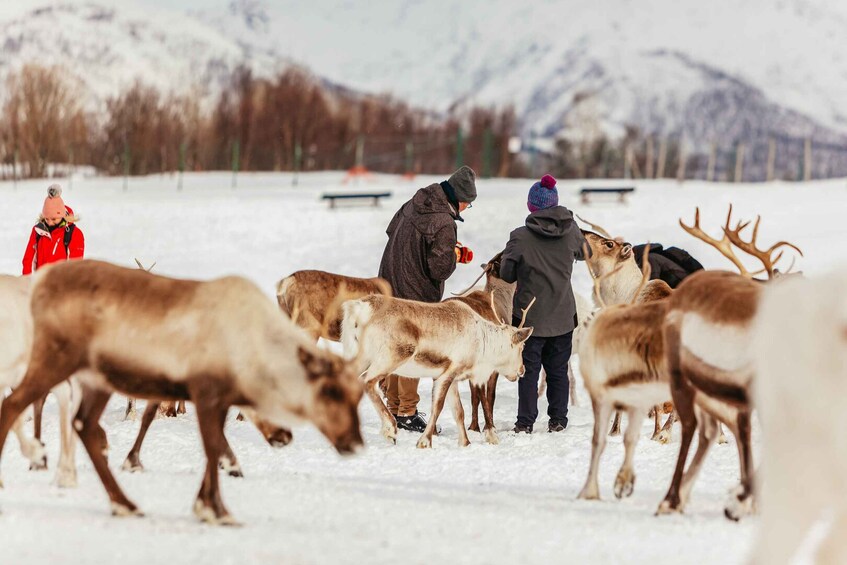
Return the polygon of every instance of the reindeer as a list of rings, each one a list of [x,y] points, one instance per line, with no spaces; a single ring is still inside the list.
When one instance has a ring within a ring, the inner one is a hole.
[[[667,309],[667,299],[630,304],[605,306],[600,298],[602,308],[593,318],[583,322],[583,334],[579,350],[581,372],[592,401],[594,417],[591,463],[585,485],[579,495],[579,499],[599,499],[598,473],[600,458],[605,447],[606,437],[605,427],[613,408],[626,411],[629,418],[624,436],[625,458],[615,481],[614,492],[617,498],[629,497],[633,492],[635,479],[633,460],[642,422],[650,407],[658,406],[670,398],[669,381],[663,349],[662,325]],[[600,290],[604,277],[613,277],[616,273],[612,271],[594,279],[596,295],[601,296]],[[641,286],[646,285],[650,275],[650,265],[644,257]],[[635,301],[639,295],[640,288],[632,296]]]
[[[460,301],[468,305],[480,316],[493,323],[512,319],[513,301],[516,284],[503,281],[499,275],[502,251],[482,266],[484,272],[466,289],[446,301]],[[495,402],[498,373],[493,372],[486,383],[479,386],[470,381],[471,403],[471,423],[467,430],[480,432],[478,410],[481,402],[485,421],[484,430],[486,441],[492,444],[499,443],[493,416],[493,407]],[[471,290],[484,275],[487,281],[483,290]]]
[[[752,554],[752,563],[769,565],[794,562],[797,550],[814,524],[823,520],[829,522],[828,533],[819,546],[815,563],[847,563],[847,546],[843,534],[847,526],[847,490],[843,481],[847,473],[847,433],[843,427],[831,424],[840,414],[847,391],[847,270],[843,269],[813,280],[798,277],[771,285],[762,292],[752,330],[755,374],[768,376],[757,381],[754,394],[762,431],[762,459],[760,475],[765,475],[757,488],[761,515],[757,541]]]
[[[25,373],[29,362],[33,336],[33,320],[30,311],[30,300],[33,276],[24,277],[0,275],[0,390],[18,387]],[[75,459],[76,439],[71,426],[71,419],[79,403],[80,391],[74,380],[54,386],[52,391],[58,403],[60,431],[60,456],[54,483],[61,487],[74,487],[77,483]],[[12,424],[23,454],[30,462],[30,470],[42,470],[47,468],[47,458],[40,438],[27,438],[24,433],[22,419],[16,418]],[[40,421],[37,427],[40,436]]]
[[[110,498],[113,515],[140,515],[138,507],[126,497],[111,473],[103,450],[107,438],[98,421],[112,393],[157,400],[190,400],[194,403],[207,460],[205,475],[194,506],[194,514],[203,521],[218,524],[235,523],[220,498],[217,465],[225,446],[223,424],[230,405],[251,407],[263,420],[277,424],[292,418],[312,421],[341,454],[351,454],[362,446],[357,407],[363,391],[348,363],[330,352],[319,349],[309,337],[280,313],[257,286],[240,277],[229,277],[205,282],[173,279],[90,259],[52,265],[36,272],[31,301],[35,328],[31,360],[21,384],[3,401],[0,413],[0,452],[13,423],[30,403],[77,371],[84,395],[74,425]]]
[[[682,512],[703,462],[717,434],[719,421],[727,426],[736,438],[740,464],[740,485],[732,492],[724,513],[729,519],[737,520],[753,511],[753,465],[751,443],[752,388],[756,374],[751,347],[758,302],[764,286],[746,268],[733,251],[733,246],[759,259],[770,281],[774,275],[774,265],[783,257],[783,250],[774,258],[774,253],[784,246],[803,254],[794,244],[781,241],[764,250],[758,248],[756,243],[761,217],[757,218],[750,241],[743,240],[741,233],[750,223],[739,222],[734,229],[730,227],[732,209],[731,205],[721,241],[711,238],[699,227],[699,208],[692,228],[680,221],[680,225],[689,233],[713,246],[737,266],[741,274],[722,271],[705,271],[696,273],[682,282],[669,299],[663,332],[673,400],[682,426],[682,437],[678,459],[669,490],[656,514]],[[689,448],[694,434],[699,429],[698,449],[686,470]]]
[[[607,305],[650,302],[664,299],[672,293],[670,286],[662,280],[651,280],[644,284],[642,271],[637,265],[631,244],[627,243],[621,238],[614,238],[602,227],[577,216],[579,220],[593,228],[596,232],[581,230],[592,253],[586,258],[586,265],[593,280],[599,281],[599,286],[595,285],[593,296],[595,303]],[[664,444],[670,442],[672,426],[675,420],[672,405],[653,406],[650,410],[654,418],[654,431],[651,439]],[[609,435],[614,436],[620,435],[621,423],[621,411],[616,411]],[[669,414],[664,426],[660,425],[662,413]]]
[[[314,337],[315,341],[321,338],[337,342],[341,340],[341,311],[337,308],[331,317],[327,318],[328,307],[334,303],[342,289],[348,299],[358,299],[372,294],[392,296],[390,284],[384,279],[378,277],[365,279],[314,270],[304,270],[295,272],[277,283],[277,297],[280,309],[284,312],[299,326],[303,328]]]
[[[532,328],[522,328],[529,307],[525,310],[520,328],[512,328],[501,321],[493,323],[480,316],[467,304],[454,300],[437,303],[426,303],[374,295],[365,298],[346,302],[343,306],[342,341],[346,358],[359,357],[365,389],[382,420],[382,435],[396,444],[397,425],[376,390],[379,380],[393,373],[412,378],[433,378],[432,416],[417,444],[418,449],[432,447],[432,436],[448,391],[453,398],[453,412],[459,431],[458,446],[468,446],[469,442],[464,426],[464,414],[456,385],[458,381],[469,379],[476,387],[486,383],[494,372],[504,375],[511,382],[523,375],[522,353],[524,342],[531,336]],[[496,311],[493,292],[490,299],[492,313]]]

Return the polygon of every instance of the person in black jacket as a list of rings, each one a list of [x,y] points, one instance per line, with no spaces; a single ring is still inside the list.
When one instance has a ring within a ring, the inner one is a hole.
[[[384,251],[378,275],[390,283],[395,297],[432,303],[440,301],[443,297],[445,282],[455,270],[457,261],[468,262],[472,256],[468,249],[457,245],[457,221],[464,221],[460,214],[476,199],[475,173],[469,166],[463,166],[445,181],[422,188],[395,214],[387,229],[389,239]],[[419,398],[417,391],[419,380],[391,375],[386,379],[385,388],[388,409],[395,417],[399,428],[422,433],[427,423],[417,409]]]
[[[519,403],[515,432],[531,433],[538,414],[537,403],[538,379],[542,366],[547,373],[548,431],[557,432],[567,428],[569,384],[566,366],[571,354],[573,330],[578,326],[575,300],[571,284],[572,267],[575,260],[584,260],[584,238],[569,209],[559,205],[555,179],[550,174],[545,176],[530,188],[527,205],[530,212],[525,225],[513,231],[503,253],[500,274],[505,282],[517,282],[514,304],[515,326],[519,321],[521,312],[533,299],[537,300],[527,314],[526,325],[534,328],[533,334],[525,344],[523,352],[525,374],[519,381]]]
[[[666,282],[672,289],[677,287],[686,277],[698,271],[704,267],[686,251],[677,247],[664,248],[661,244],[653,243],[650,246],[650,253],[648,258],[651,268],[651,280],[660,279]],[[632,250],[638,267],[642,268],[644,254],[647,244],[633,246]]]

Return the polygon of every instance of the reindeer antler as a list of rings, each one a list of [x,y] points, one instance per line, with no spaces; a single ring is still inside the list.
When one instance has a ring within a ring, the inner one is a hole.
[[[494,291],[490,291],[490,304],[491,308],[496,320],[502,325],[506,325],[506,322],[504,321],[500,318],[495,305],[494,296]]]
[[[783,247],[789,247],[793,249],[801,256],[803,256],[802,252],[798,247],[791,243],[784,241],[779,241],[766,250],[758,248],[756,244],[761,218],[759,214],[754,224],[752,236],[750,241],[744,241],[741,237],[740,233],[748,226],[750,222],[738,223],[735,229],[729,229],[729,221],[723,229],[726,238],[734,245],[743,251],[755,257],[761,261],[770,280],[774,277],[774,267],[783,256],[783,250],[774,259],[773,254],[777,249]]]
[[[488,263],[483,266],[483,271],[477,279],[468,287],[464,290],[459,293],[450,293],[456,296],[462,296],[472,290],[473,288],[479,281],[484,276],[489,272],[491,268],[490,263]]]
[[[594,229],[597,233],[609,239],[614,239],[614,237],[609,234],[605,229],[598,225],[590,222],[582,218],[577,214],[574,215],[582,222],[588,225]]]
[[[140,263],[139,259],[136,258],[134,259],[139,269],[140,269],[147,272],[151,272],[153,268],[156,264],[156,262],[153,263],[149,268],[145,268],[141,262]]]
[[[752,277],[755,273],[750,273],[734,252],[727,231],[730,225],[732,212],[732,204],[730,204],[724,229],[724,237],[720,240],[714,239],[703,231],[700,227],[700,214],[699,207],[696,208],[694,226],[688,226],[680,219],[679,224],[689,234],[707,243],[716,249],[733,263],[739,270],[741,274],[748,277]],[[745,226],[741,226],[741,230]]]
[[[522,309],[522,317],[518,329],[520,329],[524,327],[526,321],[526,317],[528,312],[537,300],[534,296],[526,308]]]
[[[649,262],[650,247],[651,247],[649,240],[645,246],[642,262],[642,279],[637,289],[630,302],[630,304],[634,304],[637,300],[641,292],[649,281],[652,270],[652,268]]]

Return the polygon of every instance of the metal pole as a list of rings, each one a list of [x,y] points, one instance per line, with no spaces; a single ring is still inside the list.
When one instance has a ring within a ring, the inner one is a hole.
[[[235,189],[237,185],[237,174],[239,170],[240,154],[240,144],[238,140],[235,140],[233,144],[232,151],[232,169],[233,173],[232,182],[232,188]]]

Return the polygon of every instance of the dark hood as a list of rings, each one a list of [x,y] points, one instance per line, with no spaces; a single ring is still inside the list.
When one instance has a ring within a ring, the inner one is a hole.
[[[414,213],[423,216],[441,213],[447,213],[454,219],[458,217],[458,211],[451,206],[445,193],[440,184],[434,184],[418,190],[412,199],[412,209]]]
[[[562,237],[566,234],[573,224],[573,216],[571,211],[564,207],[560,206],[540,210],[529,215],[526,220],[526,226],[528,230],[537,235],[550,238],[558,238]]]

